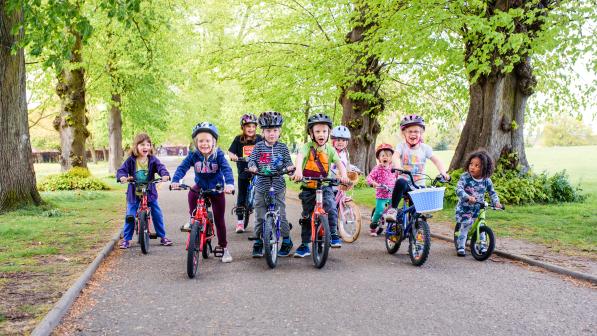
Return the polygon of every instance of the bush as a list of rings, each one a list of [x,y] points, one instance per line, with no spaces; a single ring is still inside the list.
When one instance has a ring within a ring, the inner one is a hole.
[[[544,172],[540,174],[535,174],[531,172],[523,173],[516,169],[508,169],[509,163],[507,159],[502,159],[498,165],[494,174],[491,178],[495,189],[499,196],[501,203],[516,205],[556,203],[565,202],[579,202],[585,200],[587,196],[581,194],[581,187],[571,185],[565,170],[550,176]],[[446,198],[449,202],[456,203],[458,199],[455,193],[455,188],[458,181],[464,170],[460,169],[450,173],[452,179],[446,189]]]
[[[99,179],[91,176],[88,169],[78,167],[74,167],[65,173],[50,175],[43,179],[38,185],[38,189],[41,191],[74,190],[109,190],[109,186]]]

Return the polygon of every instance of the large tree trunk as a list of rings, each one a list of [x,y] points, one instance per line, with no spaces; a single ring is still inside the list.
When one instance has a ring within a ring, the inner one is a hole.
[[[120,94],[112,94],[112,105],[110,109],[110,113],[108,122],[109,134],[109,172],[114,173],[117,171],[122,163],[123,158],[122,139],[122,116],[120,107],[121,99]]]
[[[0,159],[0,213],[28,204],[41,204],[41,199],[37,190],[30,142],[26,101],[26,93],[24,53],[22,48],[17,49],[13,55],[11,49],[24,34],[21,29],[16,37],[12,33],[13,29],[22,24],[23,15],[21,9],[8,13],[6,0],[0,0]]]
[[[384,109],[384,102],[379,93],[381,64],[378,58],[368,54],[367,46],[370,42],[365,40],[365,36],[369,29],[373,29],[374,23],[364,24],[367,7],[359,2],[355,8],[361,14],[354,22],[355,27],[347,34],[346,39],[348,43],[355,43],[364,44],[362,49],[356,48],[355,64],[349,71],[349,75],[353,78],[343,85],[339,101],[343,108],[342,124],[348,127],[351,132],[352,138],[348,146],[351,162],[367,174],[375,165],[375,146],[377,135],[382,131],[377,118]]]
[[[61,101],[61,111],[54,121],[54,128],[60,133],[61,145],[61,153],[60,160],[62,172],[74,167],[82,167],[87,168],[85,150],[85,145],[89,132],[86,127],[88,123],[86,113],[84,69],[82,67],[81,59],[82,43],[81,36],[77,31],[70,31],[76,39],[72,49],[72,54],[67,67],[61,71],[58,77],[58,83],[56,87],[56,91]]]

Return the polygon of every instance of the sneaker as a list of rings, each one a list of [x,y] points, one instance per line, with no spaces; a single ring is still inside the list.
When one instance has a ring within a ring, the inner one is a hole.
[[[130,241],[124,240],[123,239],[119,246],[120,249],[128,249],[130,246]]]
[[[332,235],[331,238],[331,247],[334,248],[341,248],[342,246],[342,242],[339,236],[337,235]]]
[[[230,254],[228,249],[226,248],[224,248],[223,257],[222,255],[221,261],[224,263],[228,263],[232,262],[232,258]]]
[[[291,250],[293,246],[293,245],[292,241],[288,238],[283,240],[282,243],[280,250],[278,252],[278,256],[281,257],[285,257],[289,256]]]
[[[387,210],[383,216],[386,221],[391,221],[395,222],[397,217],[397,211],[395,208],[391,208]]]
[[[377,228],[370,228],[370,236],[375,237],[379,236],[378,235],[377,232]]]
[[[189,232],[191,231],[190,226],[191,228],[191,220],[189,220],[189,221],[181,226],[180,229],[181,232]]]
[[[242,221],[238,221],[236,225],[236,233],[243,233],[244,231],[244,222]]]
[[[480,245],[480,246],[479,250],[481,254],[483,254],[487,252],[487,244],[485,242],[481,242]]]
[[[258,258],[263,257],[263,245],[260,239],[254,242],[252,256],[254,258]]]
[[[463,248],[458,248],[457,253],[458,256],[461,257],[465,257],[466,253],[465,254],[465,249]]]
[[[312,255],[311,254],[308,245],[303,243],[297,248],[294,254],[294,257],[297,258],[301,258]]]
[[[170,246],[172,245],[172,241],[165,237],[162,237],[160,240],[160,244],[164,246]]]

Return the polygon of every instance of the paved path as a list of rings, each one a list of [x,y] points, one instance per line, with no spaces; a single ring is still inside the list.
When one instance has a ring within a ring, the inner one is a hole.
[[[549,273],[539,273],[501,259],[478,262],[471,258],[457,258],[450,244],[434,240],[428,262],[420,268],[412,266],[403,246],[396,256],[385,253],[383,239],[362,235],[357,242],[332,251],[324,269],[314,269],[311,258],[280,258],[277,269],[269,270],[264,259],[250,258],[251,243],[247,239],[248,234],[235,234],[232,228],[235,218],[227,214],[229,245],[234,261],[228,265],[213,257],[203,264],[197,279],[187,279],[184,243],[185,236],[176,229],[185,220],[186,192],[169,192],[164,187],[160,194],[160,202],[165,214],[169,236],[176,244],[172,247],[153,246],[149,255],[143,256],[136,244],[115,261],[112,272],[91,295],[94,306],[74,321],[80,326],[79,335],[248,335],[325,334],[362,335],[374,334],[461,335],[465,334],[504,335],[597,335],[597,290],[580,286]],[[292,235],[296,247],[299,242],[298,220],[300,204],[288,198],[287,205],[290,221],[295,224]],[[233,206],[233,197],[228,196],[227,210]]]

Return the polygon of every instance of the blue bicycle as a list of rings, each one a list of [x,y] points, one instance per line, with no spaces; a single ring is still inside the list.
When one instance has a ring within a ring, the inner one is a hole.
[[[243,221],[244,229],[246,230],[249,224],[250,216],[254,210],[254,186],[255,176],[250,181],[247,191],[245,206],[234,207],[231,212],[236,213],[237,210],[241,212],[243,217]],[[240,157],[236,161],[248,162],[248,158],[244,157]]]
[[[270,187],[266,197],[267,208],[261,232],[261,237],[249,237],[249,240],[254,240],[261,239],[263,243],[264,255],[268,265],[271,268],[275,268],[277,264],[278,254],[282,241],[280,227],[280,211],[276,205],[275,191],[273,185],[273,178],[293,172],[286,169],[280,171],[265,173],[259,172],[245,171],[252,174],[270,178]]]
[[[429,225],[426,220],[432,216],[427,213],[441,209],[430,209],[420,206],[418,210],[415,202],[413,204],[412,195],[413,191],[411,191],[411,195],[407,194],[404,197],[403,207],[398,212],[396,217],[397,221],[385,220],[387,226],[385,234],[385,243],[388,253],[393,254],[397,252],[400,246],[402,241],[408,238],[409,244],[408,253],[413,265],[420,266],[426,262],[430,251],[431,242]],[[416,185],[412,172],[401,169],[392,169],[392,172],[398,172],[408,176],[415,193],[419,191],[433,193],[441,188],[435,188],[438,183],[443,183],[447,182],[440,176],[433,180],[432,187],[428,188]],[[441,190],[441,196],[443,202],[443,190]]]

